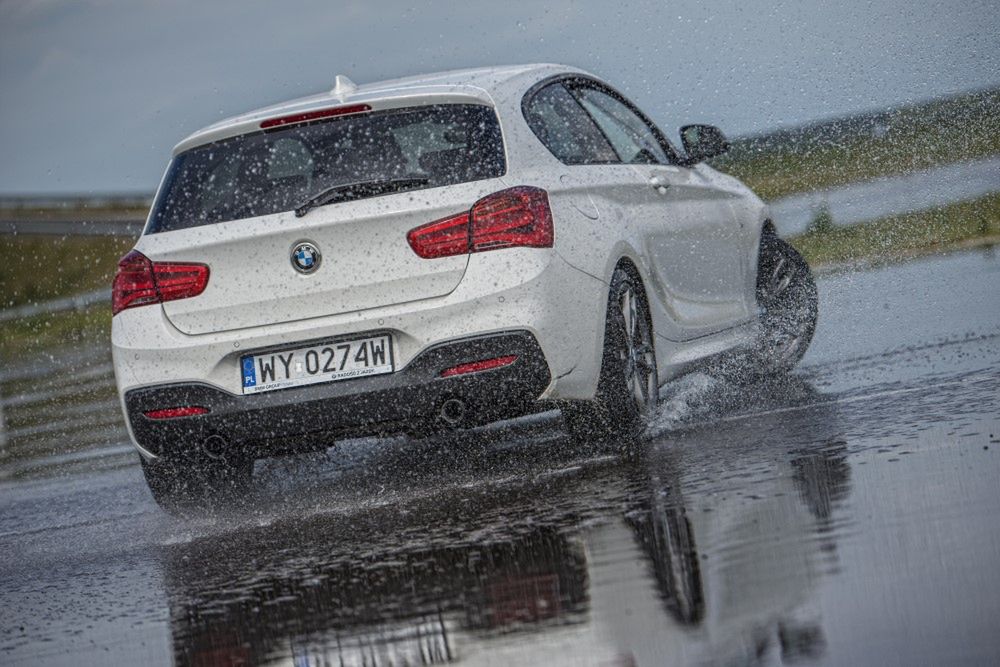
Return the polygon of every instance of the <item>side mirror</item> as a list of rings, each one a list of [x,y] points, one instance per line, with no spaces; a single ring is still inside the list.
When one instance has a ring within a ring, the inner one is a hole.
[[[728,150],[730,145],[722,131],[715,126],[700,124],[681,126],[680,133],[683,146],[687,155],[687,164],[692,165],[722,154]]]

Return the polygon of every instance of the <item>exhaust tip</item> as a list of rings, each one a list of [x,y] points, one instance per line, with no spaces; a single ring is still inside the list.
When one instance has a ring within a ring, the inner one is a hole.
[[[207,455],[213,458],[221,458],[225,453],[227,449],[227,443],[225,439],[218,435],[214,435],[207,438],[203,443],[202,448]]]
[[[458,426],[464,418],[466,411],[466,405],[464,401],[455,398],[451,398],[443,402],[440,409],[439,416],[441,421],[451,427]]]

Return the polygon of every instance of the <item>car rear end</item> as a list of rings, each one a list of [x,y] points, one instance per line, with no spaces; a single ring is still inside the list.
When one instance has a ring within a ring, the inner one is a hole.
[[[568,365],[566,320],[580,304],[573,300],[573,273],[552,250],[554,227],[546,191],[510,181],[500,118],[482,91],[401,94],[260,114],[199,134],[179,146],[161,185],[142,237],[121,263],[115,280],[112,337],[117,383],[132,436],[146,459],[212,443],[217,450],[237,447],[264,455],[326,444],[340,435],[397,431],[424,424],[470,425],[529,412],[558,373],[549,360]]]

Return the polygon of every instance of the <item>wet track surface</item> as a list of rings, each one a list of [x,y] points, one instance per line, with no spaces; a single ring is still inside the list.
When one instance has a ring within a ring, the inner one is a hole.
[[[182,520],[167,517],[154,506],[131,455],[122,447],[103,356],[80,353],[85,398],[45,403],[60,390],[45,364],[6,377],[12,444],[30,454],[4,459],[0,507],[0,664],[290,665],[523,664],[986,664],[1000,661],[1000,259],[986,250],[820,279],[821,322],[813,348],[791,379],[746,388],[700,373],[668,385],[647,444],[625,456],[606,446],[580,451],[564,438],[557,415],[455,437],[419,442],[403,438],[346,442],[326,454],[257,463],[255,491],[237,511]]]

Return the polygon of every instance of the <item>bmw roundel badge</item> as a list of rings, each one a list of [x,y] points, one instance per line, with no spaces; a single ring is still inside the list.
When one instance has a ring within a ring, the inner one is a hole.
[[[318,248],[312,242],[303,241],[298,243],[293,247],[291,255],[291,262],[293,267],[300,273],[307,274],[314,272],[319,266],[321,261],[321,254]]]

